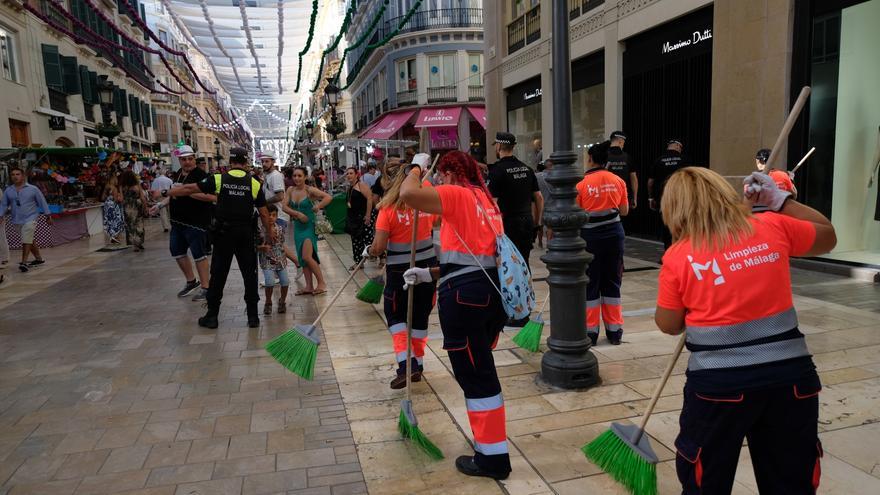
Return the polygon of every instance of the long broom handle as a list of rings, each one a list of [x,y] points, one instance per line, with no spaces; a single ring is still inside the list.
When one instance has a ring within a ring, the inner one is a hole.
[[[411,401],[411,377],[412,331],[414,296],[415,283],[408,287],[407,294],[407,311],[406,315],[407,333],[406,376],[406,399]],[[413,219],[411,240],[410,259],[410,270],[416,266],[416,248],[418,229],[419,211],[413,208]]]
[[[317,326],[323,318],[333,306],[333,305],[348,285],[354,278],[363,265],[367,257],[363,257],[361,261],[356,266],[348,278],[331,299],[331,300],[321,312],[311,326]]]
[[[638,429],[632,439],[632,444],[637,445],[644,433],[645,428],[649,419],[652,414],[655,407],[666,384],[671,375],[685,344],[686,334],[687,333],[683,332],[677,343],[676,347],[668,363],[663,375],[658,383],[650,402],[643,416]]]
[[[806,162],[816,149],[815,147],[812,147],[798,163],[791,171],[793,173],[797,172],[797,171],[802,165],[806,163]]]
[[[801,91],[791,110],[777,139],[772,149],[764,170],[768,173],[781,152],[781,150],[791,131],[811,92],[810,86],[804,86]]]
[[[544,301],[543,301],[538,313],[538,316],[541,316],[543,313],[549,300],[550,294],[548,290],[548,294],[545,297]]]

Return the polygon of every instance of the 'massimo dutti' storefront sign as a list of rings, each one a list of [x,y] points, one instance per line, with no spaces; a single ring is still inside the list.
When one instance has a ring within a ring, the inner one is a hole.
[[[690,38],[682,39],[675,41],[666,41],[661,48],[662,54],[666,54],[670,52],[692,46],[711,39],[712,37],[712,31],[709,27],[701,31],[694,31]]]

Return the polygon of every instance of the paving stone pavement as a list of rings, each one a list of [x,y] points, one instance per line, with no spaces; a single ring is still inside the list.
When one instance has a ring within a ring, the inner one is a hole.
[[[395,427],[402,392],[388,389],[394,366],[389,337],[379,308],[354,300],[357,285],[349,286],[326,318],[314,381],[303,381],[280,367],[262,350],[263,344],[295,323],[310,322],[331,296],[291,298],[287,316],[264,317],[260,329],[247,330],[239,273],[231,273],[217,332],[200,329],[193,323],[203,310],[200,304],[174,297],[183,279],[167,253],[165,236],[153,231],[146,253],[93,253],[87,241],[49,252],[49,266],[14,279],[0,294],[0,495],[122,493],[143,495],[236,494],[516,494],[623,494],[623,490],[583,457],[578,448],[616,421],[637,421],[675,343],[652,324],[657,271],[650,245],[630,248],[623,288],[626,333],[623,346],[610,346],[602,338],[593,351],[600,363],[601,385],[585,391],[557,391],[539,379],[541,354],[519,350],[505,333],[494,354],[506,400],[513,473],[504,483],[460,476],[452,464],[456,456],[469,453],[471,436],[462,397],[444,352],[436,313],[432,315],[424,381],[414,385],[413,402],[423,431],[443,449],[447,459],[434,463],[400,439]],[[825,386],[820,398],[820,435],[825,451],[821,494],[880,494],[880,315],[875,309],[876,287],[831,275],[793,270],[798,316]],[[660,494],[680,493],[674,469],[674,445],[686,361],[682,357],[647,429],[661,460],[658,471]],[[352,254],[347,236],[329,236],[318,245],[331,294],[347,277]],[[738,495],[758,493],[745,449],[733,492]],[[532,258],[539,301],[546,293],[545,272],[536,249]],[[552,326],[552,307],[546,314],[545,339]]]
[[[145,253],[90,253],[78,268],[51,265],[60,259],[47,253],[48,265],[17,280],[21,283],[4,289],[0,305],[4,305],[0,335],[0,494],[97,494],[101,493],[174,494],[366,494],[366,487],[334,373],[325,346],[319,351],[316,380],[307,382],[286,371],[263,351],[263,344],[296,322],[314,319],[317,313],[313,298],[293,298],[286,314],[264,317],[261,328],[247,329],[239,272],[230,274],[218,331],[199,329],[193,322],[204,311],[200,303],[175,297],[183,279],[167,251],[166,237],[153,234]],[[72,275],[57,280],[53,269]],[[16,302],[15,292],[27,296]]]

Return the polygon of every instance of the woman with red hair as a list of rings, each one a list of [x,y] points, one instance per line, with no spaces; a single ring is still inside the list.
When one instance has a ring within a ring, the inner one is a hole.
[[[504,403],[492,353],[507,318],[498,289],[499,279],[496,264],[496,236],[504,231],[501,215],[483,181],[478,164],[471,156],[455,150],[443,156],[438,165],[443,184],[437,187],[423,186],[421,179],[422,170],[414,165],[400,187],[400,197],[408,206],[420,211],[440,216],[442,223],[440,234],[442,249],[439,268],[413,268],[403,273],[406,284],[428,283],[437,280],[440,323],[444,338],[443,347],[448,353],[455,377],[464,393],[468,414],[474,437],[475,456],[460,456],[456,461],[456,468],[465,475],[505,479],[511,471],[506,435]]]

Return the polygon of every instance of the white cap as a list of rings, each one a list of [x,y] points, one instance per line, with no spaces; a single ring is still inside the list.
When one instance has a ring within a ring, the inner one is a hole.
[[[188,145],[184,145],[177,148],[177,153],[176,153],[178,157],[184,157],[196,155],[192,147]]]
[[[264,151],[260,153],[259,158],[260,159],[268,158],[269,159],[276,160],[276,158],[275,154],[271,151]]]
[[[361,168],[365,168],[367,164],[364,160],[360,160],[359,163],[359,167]]]
[[[412,159],[412,164],[417,165],[423,169],[430,165],[431,159],[430,155],[426,153],[419,153],[414,155]]]

